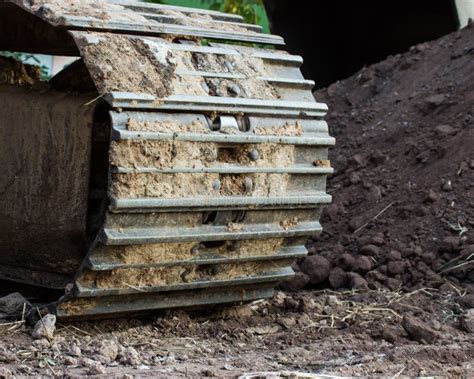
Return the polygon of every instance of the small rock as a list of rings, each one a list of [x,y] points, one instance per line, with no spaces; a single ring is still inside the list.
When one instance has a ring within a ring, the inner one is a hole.
[[[434,108],[438,107],[444,103],[446,98],[447,97],[443,94],[437,94],[429,96],[425,100],[425,102],[429,107]]]
[[[360,273],[366,273],[372,269],[373,264],[372,260],[365,256],[359,256],[355,259],[355,263],[353,269],[353,270]]]
[[[91,367],[97,362],[89,358],[84,357],[80,359],[79,364],[84,367]]]
[[[64,361],[64,365],[69,366],[76,366],[78,363],[78,359],[70,356],[65,356]]]
[[[435,130],[437,134],[443,137],[455,134],[456,133],[456,129],[455,129],[449,125],[440,125],[436,127]]]
[[[336,203],[332,203],[324,208],[323,211],[323,217],[327,217],[330,220],[337,220],[337,219],[339,212],[339,208],[337,204]]]
[[[401,252],[402,257],[405,258],[413,257],[417,255],[417,250],[416,250],[412,248],[403,248]]]
[[[41,338],[32,342],[32,345],[40,351],[45,350],[51,348],[51,344],[49,340],[45,338]]]
[[[130,365],[132,366],[139,365],[141,362],[139,353],[132,347],[128,347],[121,352],[121,357],[120,362],[126,365]]]
[[[56,319],[56,316],[51,314],[47,314],[35,324],[32,336],[37,339],[47,338],[48,339],[52,339],[54,335]]]
[[[349,221],[348,225],[350,230],[354,232],[364,225],[365,221],[363,217],[361,216],[356,216]]]
[[[380,248],[379,247],[372,244],[368,244],[368,245],[363,246],[360,251],[361,254],[369,256],[378,256],[380,252]]]
[[[72,356],[76,357],[80,357],[82,353],[80,348],[76,345],[74,344],[70,347],[69,354]]]
[[[0,362],[9,363],[15,362],[17,360],[16,355],[7,348],[7,347],[0,345]],[[1,379],[1,374],[0,377]]]
[[[304,326],[303,327],[312,325],[313,323],[313,321],[309,315],[305,313],[303,313],[298,317],[297,321],[298,325]]]
[[[380,150],[376,149],[371,154],[369,158],[369,160],[373,163],[377,165],[384,164],[387,159],[387,155],[385,154]]]
[[[361,182],[361,177],[358,173],[354,172],[352,172],[349,176],[349,180],[350,184],[355,185]]]
[[[376,281],[382,283],[386,281],[386,276],[380,272],[375,270],[371,270],[373,271],[369,271],[366,275],[365,278],[370,282]]]
[[[316,285],[321,283],[325,281],[328,277],[330,272],[331,266],[329,261],[325,258],[321,256],[316,255],[306,257],[300,266],[302,272],[306,274],[309,278],[312,285]]]
[[[465,331],[469,333],[474,333],[474,308],[471,309],[467,310],[461,315],[461,316],[459,320],[461,328]]]
[[[12,372],[8,369],[5,367],[0,367],[0,378],[5,379],[9,379],[13,377]]]
[[[387,265],[387,272],[391,275],[398,275],[403,273],[404,271],[404,263],[401,261],[389,261]]]
[[[297,324],[295,318],[291,317],[285,317],[277,320],[278,323],[287,329],[290,329]]]
[[[468,294],[460,298],[458,301],[461,306],[466,309],[474,308],[474,293],[470,294]],[[453,288],[454,287],[450,286],[450,289],[453,290]]]
[[[371,244],[378,246],[383,246],[385,243],[385,241],[383,237],[381,236],[375,236],[370,239]]]
[[[422,254],[421,258],[427,265],[431,265],[436,259],[436,255],[433,253],[426,253]]]
[[[358,167],[356,168],[362,167],[366,165],[365,159],[359,154],[355,154],[349,159],[348,163],[353,166]]]
[[[280,285],[281,288],[286,291],[295,292],[299,291],[306,287],[306,285],[308,285],[310,281],[309,276],[302,272],[297,272],[292,278],[287,280]]]
[[[277,307],[283,307],[285,303],[285,298],[286,300],[287,295],[281,291],[277,291],[279,292],[276,292],[272,300]]]
[[[293,298],[289,296],[285,298],[285,308],[291,310],[295,310],[299,308],[300,306],[300,302]]]
[[[102,363],[95,361],[93,361],[93,364],[89,367],[88,374],[93,375],[102,375],[106,373],[106,370]]]
[[[346,272],[340,267],[335,267],[335,268],[331,270],[329,277],[329,282],[331,286],[334,290],[336,290],[347,287],[349,280],[348,282],[348,277]]]
[[[219,317],[223,319],[242,319],[253,316],[253,312],[251,307],[247,305],[241,305],[243,306],[238,306],[226,308],[221,309],[219,313]]]
[[[341,301],[336,297],[338,296],[330,295],[329,295],[326,300],[326,304],[330,306],[337,306],[341,304]]]
[[[116,342],[111,340],[103,340],[101,343],[99,350],[98,348],[98,353],[101,357],[105,358],[103,364],[107,364],[116,360],[119,349],[119,348]]]
[[[362,290],[364,291],[369,289],[367,281],[359,274],[355,273],[348,273],[349,283],[350,288],[358,290]]]
[[[25,310],[25,314],[31,308],[31,304],[19,293],[13,293],[1,298],[0,299],[0,313],[4,313],[10,316],[22,315],[23,310]]]
[[[440,331],[442,327],[442,324],[437,320],[434,319],[430,321],[430,324],[431,328],[437,331]]]
[[[449,192],[453,190],[453,186],[451,180],[447,180],[443,182],[442,189],[447,192]]]
[[[367,197],[367,199],[371,202],[377,202],[382,199],[382,192],[380,188],[380,187],[374,185],[372,186],[371,186],[369,190],[369,194]]]
[[[261,325],[263,326],[259,326],[248,328],[248,331],[253,334],[260,335],[273,334],[278,332],[279,331],[279,327],[276,325]]]
[[[425,203],[434,203],[439,201],[440,200],[440,196],[434,190],[430,189],[426,195],[426,196],[424,200]]]
[[[387,255],[387,260],[390,261],[400,261],[402,258],[402,256],[400,252],[395,250],[391,250]]]
[[[392,291],[394,291],[400,289],[402,285],[402,281],[394,278],[388,278],[385,283],[387,287],[388,288]]]
[[[425,342],[429,344],[433,344],[439,337],[438,333],[419,319],[413,316],[405,315],[402,321],[402,325],[404,329],[411,338],[419,342]]]
[[[335,265],[347,271],[352,271],[353,268],[355,263],[355,259],[352,255],[345,253],[346,254],[342,254],[339,258],[335,260]]]
[[[302,312],[308,312],[313,310],[317,308],[319,306],[318,305],[312,298],[308,296],[304,296],[300,301],[299,307]]]
[[[383,328],[381,332],[381,337],[386,341],[393,344],[393,343],[397,341],[397,334],[393,329],[389,328]]]
[[[202,377],[217,377],[217,373],[213,370],[209,368],[201,370]],[[133,379],[132,375],[130,378],[123,378],[126,379]]]

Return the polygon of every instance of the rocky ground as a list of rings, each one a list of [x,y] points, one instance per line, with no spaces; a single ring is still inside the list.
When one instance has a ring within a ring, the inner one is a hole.
[[[77,323],[64,325],[58,323],[54,332],[46,319],[40,320],[34,329],[19,321],[3,325],[0,347],[0,375],[50,375],[74,377],[93,375],[125,376],[130,375],[157,376],[234,377],[247,373],[264,372],[297,372],[324,375],[436,375],[467,376],[474,374],[474,348],[472,334],[474,330],[474,314],[463,311],[474,306],[474,297],[453,286],[450,290],[440,291],[424,288],[409,292],[381,290],[373,291],[304,291],[293,294],[279,292],[272,301],[262,301],[241,307],[201,314],[173,312],[142,320],[121,320]]]
[[[132,375],[153,376],[235,377],[245,373],[266,372],[258,377],[291,376],[290,372],[311,373],[318,375],[371,375],[397,377],[423,375],[474,376],[474,207],[474,26],[438,40],[413,47],[408,53],[391,57],[315,94],[317,100],[328,102],[332,110],[328,120],[339,143],[330,156],[336,172],[328,184],[335,203],[326,209],[323,218],[325,232],[308,242],[310,256],[296,264],[297,278],[284,284],[273,300],[256,302],[242,307],[198,313],[172,312],[141,319],[60,324],[51,317],[42,317],[35,326],[27,324],[25,300],[16,294],[0,300],[0,313],[13,315],[11,320],[4,319],[0,326],[0,377],[35,375],[71,376],[98,375],[128,377]]]

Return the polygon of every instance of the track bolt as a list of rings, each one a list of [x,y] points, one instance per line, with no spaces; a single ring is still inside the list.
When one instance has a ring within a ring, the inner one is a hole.
[[[215,179],[217,180],[214,180],[212,184],[212,188],[217,191],[218,190],[220,189],[221,185],[221,183],[219,179]]]
[[[238,85],[234,84],[228,86],[228,90],[230,93],[235,95],[238,96],[241,94],[241,89]]]
[[[241,246],[241,241],[238,241],[238,240],[230,243],[227,248],[228,250],[234,252],[239,250]]]
[[[252,150],[248,152],[248,156],[251,161],[257,161],[259,158],[259,154],[258,150],[254,150],[256,149]]]

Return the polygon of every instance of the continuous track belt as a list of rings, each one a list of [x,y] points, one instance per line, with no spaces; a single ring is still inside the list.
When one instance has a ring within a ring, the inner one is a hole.
[[[34,8],[23,2],[13,2],[58,28],[65,28],[71,33],[100,96],[110,104],[109,204],[104,223],[75,278],[73,288],[53,307],[58,316],[64,318],[111,316],[161,309],[243,302],[272,296],[275,284],[294,275],[291,265],[295,259],[306,255],[306,238],[321,231],[319,220],[322,205],[332,200],[326,193],[326,175],[333,173],[328,161],[328,147],[334,144],[324,119],[328,107],[314,101],[311,91],[314,83],[304,79],[299,69],[303,59],[279,50],[254,44],[283,45],[283,40],[277,36],[263,34],[258,26],[244,24],[241,17],[215,12],[121,0],[114,0],[107,3],[97,16],[90,7],[91,2],[75,2],[74,12],[55,3]],[[118,59],[111,59],[110,51],[119,52]],[[247,43],[251,46],[234,45],[231,41]]]

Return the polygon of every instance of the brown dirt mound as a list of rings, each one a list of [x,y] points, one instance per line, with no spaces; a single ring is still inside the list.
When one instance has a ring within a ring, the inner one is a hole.
[[[334,197],[333,204],[326,208],[322,221],[325,230],[321,236],[309,241],[310,254],[318,254],[329,261],[328,280],[319,285],[335,288],[355,287],[359,289],[385,287],[392,289],[422,285],[438,288],[448,280],[472,289],[474,276],[474,30],[471,26],[433,42],[417,45],[405,54],[390,57],[384,61],[364,69],[354,76],[315,93],[316,100],[328,103],[330,108],[328,120],[332,133],[337,138],[337,147],[331,151],[331,160],[336,171],[329,184],[329,190]],[[298,279],[300,284],[308,283],[300,273]]]

